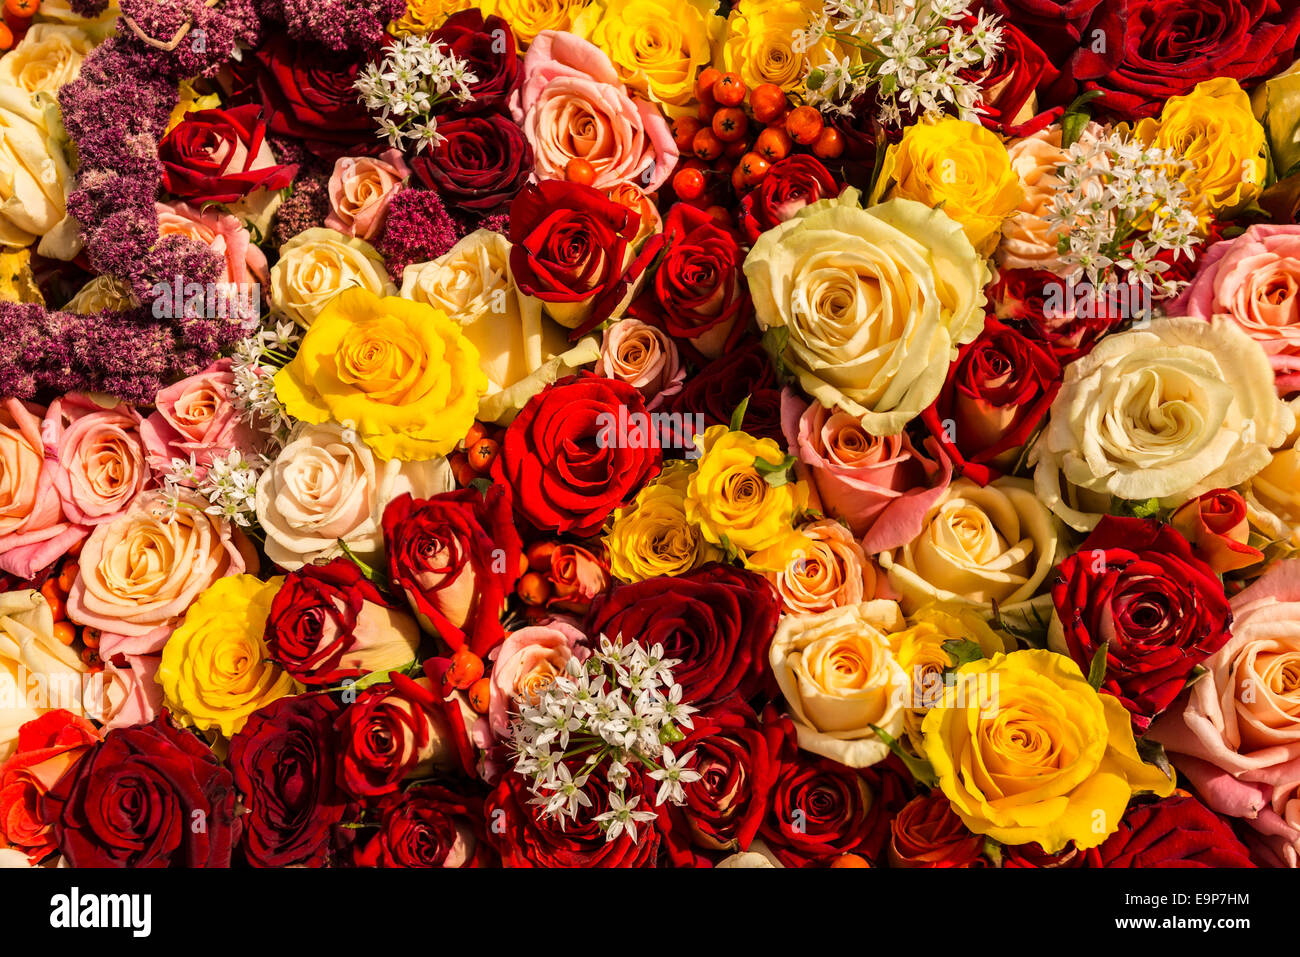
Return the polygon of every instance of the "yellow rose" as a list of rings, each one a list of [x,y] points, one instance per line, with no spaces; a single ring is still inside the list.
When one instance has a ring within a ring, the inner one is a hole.
[[[220,95],[215,94],[199,95],[190,80],[182,80],[179,86],[179,98],[169,117],[165,133],[169,133],[182,122],[189,113],[199,111],[217,108],[221,105]]]
[[[480,6],[484,16],[496,15],[506,20],[514,34],[520,49],[526,49],[535,37],[544,30],[572,32],[574,21],[588,0],[485,0]]]
[[[454,13],[465,10],[475,5],[471,0],[407,0],[406,9],[402,16],[388,23],[388,32],[394,36],[401,37],[426,34],[440,27],[447,17]]]
[[[957,223],[941,212],[909,200],[894,199],[865,210],[857,204],[857,190],[847,189],[839,198],[815,203],[758,237],[744,263],[759,326],[772,332],[781,359],[797,376],[804,390],[828,409],[837,406],[860,420],[872,435],[896,435],[937,398],[959,346],[976,338],[984,325],[985,286],[990,270]]]
[[[1257,85],[1251,94],[1253,112],[1265,127],[1274,168],[1278,179],[1284,178],[1300,164],[1300,60],[1296,60],[1290,67]]]
[[[968,829],[1007,844],[1039,843],[1049,853],[1061,852],[1071,840],[1082,849],[1098,846],[1116,829],[1132,795],[1146,790],[1165,797],[1174,790],[1174,781],[1139,758],[1127,713],[1115,697],[1096,693],[1071,659],[1045,650],[1024,650],[962,665],[944,695],[942,705],[931,709],[923,721],[923,751],[938,776],[938,785]]]
[[[95,45],[95,41],[88,32],[77,27],[50,23],[38,23],[32,25],[24,37],[11,51],[0,58],[0,85],[12,86],[30,95],[42,91],[54,94],[64,85],[79,76],[83,59]]]
[[[268,296],[273,313],[290,319],[304,328],[309,327],[321,311],[343,290],[351,288],[364,289],[376,295],[392,296],[398,293],[388,274],[382,257],[368,242],[322,227],[304,230],[281,247],[279,260],[271,270]]]
[[[1264,127],[1254,118],[1249,97],[1235,79],[1223,77],[1200,82],[1188,95],[1171,97],[1165,104],[1159,119],[1147,118],[1138,122],[1134,130],[1135,139],[1147,145],[1170,151],[1174,156],[1188,160],[1191,166],[1178,177],[1186,186],[1204,230],[1215,216],[1230,216],[1243,210],[1258,198],[1267,174]]]
[[[801,87],[808,67],[824,64],[831,52],[842,58],[853,54],[852,50],[824,37],[802,54],[794,50],[794,34],[810,27],[822,13],[823,5],[817,0],[742,0],[730,11],[720,51],[719,64],[722,71],[739,73],[750,88],[772,82],[788,92]]]
[[[543,314],[540,301],[517,290],[509,266],[511,244],[503,234],[482,228],[464,237],[447,253],[433,261],[406,266],[402,279],[401,296],[440,309],[459,323],[464,335],[479,351],[480,367],[488,379],[487,393],[480,401],[477,418],[507,424],[529,399],[549,384],[598,359],[599,343],[594,335],[570,347],[565,329]]]
[[[45,93],[32,95],[14,86],[0,86],[0,245],[15,247],[29,246],[39,238],[38,254],[51,258],[70,260],[80,251],[81,241],[77,223],[66,211],[66,197],[75,187],[74,177],[64,153],[67,141],[53,97]]]
[[[1091,353],[1067,366],[1062,386],[1051,408],[1048,425],[1031,454],[1038,497],[1075,530],[1091,530],[1114,498],[1142,501],[1154,499],[1171,508],[1212,489],[1238,486],[1270,462],[1270,449],[1281,445],[1296,423],[1294,413],[1276,397],[1272,370],[1262,347],[1225,316],[1208,322],[1198,318],[1159,318],[1143,328],[1105,337]]]
[[[960,224],[979,255],[987,257],[997,245],[1003,223],[1019,206],[1025,197],[1003,142],[982,125],[953,118],[944,118],[934,122],[920,122],[905,129],[901,141],[888,149],[873,194],[875,199],[899,197],[939,209]]]
[[[162,686],[165,703],[179,722],[203,731],[217,731],[227,739],[238,733],[251,713],[282,697],[303,690],[271,657],[262,637],[271,604],[284,579],[280,576],[264,582],[249,574],[221,578],[199,596],[163,647],[156,680]]]
[[[867,767],[888,757],[889,748],[870,726],[877,726],[894,738],[903,731],[903,712],[908,690],[908,678],[892,652],[886,634],[903,628],[904,618],[896,602],[879,600],[836,608],[810,616],[784,615],[773,638],[768,655],[775,678],[790,709],[800,747],[851,767]]]
[[[1038,500],[1030,481],[1003,477],[983,487],[967,479],[955,480],[924,516],[921,532],[912,542],[878,557],[906,611],[910,613],[930,602],[956,603],[991,611],[995,602],[1003,614],[1027,612],[1061,553],[1059,525],[1045,505]],[[1045,594],[1038,603],[1051,602]]]
[[[795,549],[808,550],[808,540],[793,528],[798,513],[808,507],[808,487],[802,482],[788,482],[779,486],[771,484],[754,464],[760,460],[776,468],[787,458],[772,439],[759,439],[740,431],[730,431],[724,426],[715,426],[693,439],[702,456],[688,482],[685,502],[687,520],[698,524],[705,539],[710,543],[738,550],[747,567],[761,571],[778,571],[784,568]]]
[[[55,637],[53,614],[45,598],[39,591],[29,589],[0,593],[0,767],[11,756],[16,747],[20,727],[49,710],[61,708],[83,715],[86,667],[79,656]]]
[[[479,368],[478,352],[446,314],[430,306],[395,297],[380,297],[361,289],[349,289],[338,295],[306,331],[294,360],[275,374],[275,392],[291,416],[318,425],[331,419],[355,430],[380,459],[425,460],[450,452],[469,430],[488,380]]]
[[[605,539],[612,575],[620,580],[634,582],[662,575],[681,575],[706,562],[724,559],[724,552],[704,539],[698,526],[686,518],[686,495],[692,467],[689,463],[678,460],[666,463],[659,475],[640,492],[630,506],[615,510],[611,527]]]
[[[726,22],[716,14],[719,0],[599,0],[584,9],[576,20],[572,31],[602,49],[609,57],[620,77],[627,86],[666,106],[670,114],[686,113],[694,98],[694,83],[697,72],[712,62],[712,45],[719,40]]]
[[[1276,451],[1268,464],[1245,485],[1244,496],[1247,502],[1250,524],[1271,541],[1281,543],[1285,551],[1300,550],[1300,445],[1293,443],[1288,447]]]

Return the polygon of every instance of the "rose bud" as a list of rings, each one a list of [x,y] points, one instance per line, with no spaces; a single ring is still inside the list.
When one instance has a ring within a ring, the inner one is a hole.
[[[592,600],[610,586],[610,575],[608,562],[578,545],[562,544],[555,549],[552,555],[549,578],[553,590],[549,606],[585,614]]]
[[[1248,545],[1249,527],[1245,501],[1239,493],[1230,489],[1215,489],[1187,502],[1177,509],[1171,517],[1170,522],[1176,530],[1191,542],[1197,555],[1218,574],[1249,567],[1265,557],[1261,551]]]

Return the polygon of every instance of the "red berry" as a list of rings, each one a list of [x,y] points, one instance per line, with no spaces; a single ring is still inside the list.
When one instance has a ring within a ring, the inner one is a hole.
[[[679,198],[687,200],[698,199],[704,192],[706,182],[703,173],[697,169],[687,168],[678,171],[673,177],[673,189]]]

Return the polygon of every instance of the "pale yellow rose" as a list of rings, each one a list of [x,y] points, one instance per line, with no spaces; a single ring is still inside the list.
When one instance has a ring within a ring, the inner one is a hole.
[[[1285,552],[1300,550],[1300,446],[1293,441],[1286,447],[1274,452],[1269,463],[1250,479],[1244,490],[1250,524],[1270,541],[1280,543]]]
[[[54,621],[51,609],[40,592],[31,589],[0,593],[0,766],[11,756],[16,746],[19,728],[47,711],[59,708],[83,715],[83,678],[88,670],[77,654],[58,640],[53,633]]]
[[[521,293],[515,286],[509,265],[510,241],[500,233],[482,228],[462,238],[449,252],[434,260],[405,267],[400,296],[439,308],[460,325],[463,333],[479,351],[480,367],[489,379],[488,392],[479,401],[478,419],[507,424],[531,397],[552,382],[599,358],[599,341],[592,335],[570,347],[566,330],[543,314],[540,301]]]
[[[15,48],[0,59],[0,85],[12,86],[29,94],[42,91],[54,94],[64,85],[79,76],[82,62],[96,42],[87,31],[74,26],[43,23],[33,25]]]
[[[76,314],[91,314],[108,309],[115,311],[124,311],[138,305],[126,281],[107,275],[100,275],[89,280],[63,308],[64,311]]]
[[[66,213],[66,198],[75,186],[74,176],[65,154],[67,139],[59,117],[57,104],[49,94],[41,93],[34,97],[16,86],[0,86],[0,245],[15,247],[29,246],[39,239],[38,253],[49,258],[71,260],[80,251],[81,241],[76,221]]]
[[[114,28],[121,11],[117,0],[109,0],[104,10],[92,17],[85,17],[73,11],[71,0],[43,0],[35,19],[39,21],[51,21],[75,25],[93,32],[98,36],[104,36]]]
[[[273,313],[290,319],[304,328],[309,327],[320,312],[345,288],[362,288],[378,296],[397,295],[397,288],[388,275],[383,258],[369,243],[319,226],[300,233],[281,247],[279,260],[270,272],[269,299]]]

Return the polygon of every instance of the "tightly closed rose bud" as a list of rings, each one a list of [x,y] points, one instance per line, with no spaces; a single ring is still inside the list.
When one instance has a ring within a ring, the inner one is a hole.
[[[1245,501],[1239,493],[1230,489],[1215,489],[1186,503],[1174,512],[1170,520],[1173,527],[1191,542],[1198,556],[1218,574],[1247,567],[1264,559],[1263,553],[1247,544],[1250,532]]]

